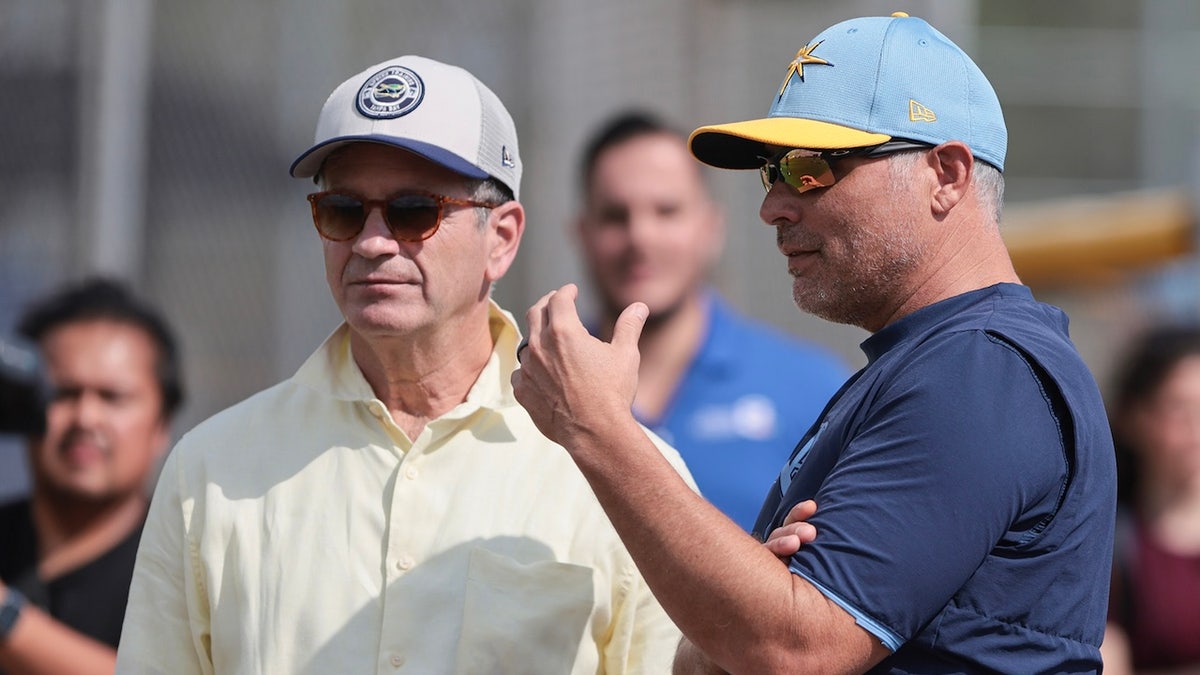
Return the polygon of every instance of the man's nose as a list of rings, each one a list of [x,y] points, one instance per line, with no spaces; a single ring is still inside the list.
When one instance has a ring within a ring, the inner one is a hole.
[[[379,205],[374,205],[366,212],[362,230],[358,234],[354,241],[353,249],[356,254],[368,258],[372,258],[385,253],[394,251],[398,245],[388,226],[383,214],[383,207]]]
[[[797,215],[797,206],[794,193],[781,181],[776,181],[767,192],[760,207],[759,215],[761,220],[768,225],[774,227],[787,222],[795,222]]]
[[[79,394],[74,403],[73,414],[76,424],[82,428],[94,428],[102,422],[108,413],[107,406],[101,395],[95,392],[84,391]]]

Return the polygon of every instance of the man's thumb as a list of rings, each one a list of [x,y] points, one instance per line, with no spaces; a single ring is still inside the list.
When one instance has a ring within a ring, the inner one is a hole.
[[[616,320],[613,333],[612,344],[621,347],[631,347],[636,349],[649,312],[648,308],[644,303],[636,302],[627,307]]]

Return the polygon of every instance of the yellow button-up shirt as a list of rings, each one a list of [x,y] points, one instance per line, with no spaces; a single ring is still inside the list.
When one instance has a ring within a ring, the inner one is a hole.
[[[118,673],[497,673],[668,673],[679,633],[653,597],[588,486],[564,449],[545,438],[513,397],[510,382],[519,332],[511,316],[493,304],[490,319],[496,349],[463,403],[428,424],[416,439],[409,440],[374,394],[351,357],[347,326],[340,327],[293,377],[214,416],[185,435],[165,462],[142,537],[119,652]],[[690,484],[691,479],[674,449],[660,448]]]

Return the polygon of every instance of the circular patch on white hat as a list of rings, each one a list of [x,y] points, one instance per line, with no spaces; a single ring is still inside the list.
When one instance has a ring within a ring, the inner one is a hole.
[[[390,66],[370,76],[360,89],[357,96],[357,106],[360,113],[367,117],[378,119],[390,119],[400,117],[414,110],[420,103],[424,94],[424,83],[414,71],[402,66]]]

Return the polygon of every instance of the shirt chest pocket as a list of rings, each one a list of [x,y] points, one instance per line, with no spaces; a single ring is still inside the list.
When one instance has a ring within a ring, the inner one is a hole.
[[[572,672],[593,611],[594,597],[592,568],[554,561],[521,562],[486,549],[476,548],[470,554],[462,631],[457,649],[455,673],[478,675],[498,673],[547,674],[561,675]]]

